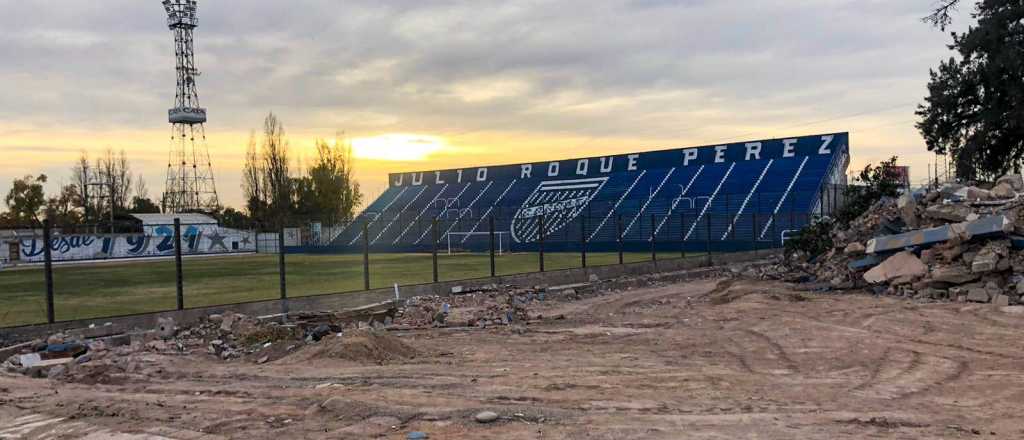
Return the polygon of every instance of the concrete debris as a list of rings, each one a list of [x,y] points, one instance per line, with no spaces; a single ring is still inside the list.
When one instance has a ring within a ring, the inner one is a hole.
[[[909,226],[914,228],[918,227],[918,218],[916,214],[917,204],[915,198],[909,192],[901,196],[897,201],[897,206],[901,219]]]
[[[991,192],[992,195],[997,199],[1012,199],[1017,196],[1017,192],[1013,189],[1011,185],[1006,183],[1002,183],[995,186]]]
[[[909,252],[901,252],[890,257],[864,274],[864,280],[873,284],[882,283],[899,280],[906,280],[897,284],[905,284],[926,274],[928,269],[915,255]]]
[[[845,255],[860,255],[866,253],[866,247],[862,244],[858,242],[851,242],[844,250]]]
[[[1010,187],[1013,191],[1019,192],[1024,191],[1024,181],[1021,174],[1011,174],[1003,176],[996,181],[996,187],[1005,185]]]
[[[850,223],[846,229],[831,231],[834,248],[820,255],[790,255],[782,263],[760,272],[760,277],[816,286],[814,290],[867,290],[877,294],[896,295],[923,301],[963,301],[989,303],[1002,307],[1024,304],[1024,193],[1024,179],[1019,175],[1007,175],[990,184],[979,186],[947,184],[935,189],[924,189],[902,195],[897,199],[883,198]]]
[[[967,220],[967,218],[972,212],[970,207],[966,205],[956,204],[939,204],[937,205],[932,205],[925,210],[925,216],[934,219],[952,222],[962,222]]]

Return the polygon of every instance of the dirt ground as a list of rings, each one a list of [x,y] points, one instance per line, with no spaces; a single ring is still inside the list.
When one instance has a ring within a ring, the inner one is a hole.
[[[105,384],[68,383],[0,375],[0,438],[181,439],[405,438],[410,431],[424,431],[432,439],[649,439],[1024,438],[1024,315],[1008,313],[987,305],[927,304],[857,295],[817,295],[770,282],[709,280],[632,290],[571,302],[549,301],[533,312],[565,317],[523,327],[394,331],[343,347],[305,347],[301,352],[261,365],[243,359],[225,363],[207,355],[146,355],[134,374]],[[503,416],[492,424],[477,424],[472,416],[486,409]]]

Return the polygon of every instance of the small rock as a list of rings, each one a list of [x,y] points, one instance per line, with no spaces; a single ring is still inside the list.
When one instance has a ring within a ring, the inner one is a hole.
[[[992,304],[999,307],[1009,307],[1009,298],[1007,295],[1003,295],[995,295],[992,299]]]
[[[844,250],[844,254],[849,255],[858,255],[863,254],[866,250],[865,246],[858,242],[851,242]]]
[[[57,333],[48,337],[46,342],[51,345],[62,344],[65,342],[66,336],[62,333]]]
[[[482,411],[484,412],[477,413],[474,418],[477,422],[482,423],[490,423],[495,421],[500,417],[497,413],[490,411]]]
[[[590,274],[588,280],[592,283],[596,283],[600,281],[600,278],[595,274]]]
[[[160,338],[165,339],[169,339],[175,337],[175,322],[173,318],[168,317],[166,318],[158,318],[158,324],[156,329],[158,334]]]
[[[264,357],[260,357],[256,362],[258,364],[262,364],[266,363],[269,359],[269,356],[262,356]]]

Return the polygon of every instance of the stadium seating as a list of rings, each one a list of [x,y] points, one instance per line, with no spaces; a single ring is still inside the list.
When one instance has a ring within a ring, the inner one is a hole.
[[[332,239],[326,250],[337,252],[359,251],[368,245],[373,252],[406,252],[430,250],[434,240],[461,250],[487,250],[491,218],[512,251],[531,251],[541,246],[550,251],[586,249],[594,251],[628,249],[734,250],[780,246],[786,236],[836,205],[849,160],[847,132],[802,137],[549,162],[392,174],[390,187]]]

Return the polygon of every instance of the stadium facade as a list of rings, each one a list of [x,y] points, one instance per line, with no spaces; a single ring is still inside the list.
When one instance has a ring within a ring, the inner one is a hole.
[[[543,246],[546,251],[577,250],[584,246],[591,251],[668,249],[724,251],[778,246],[794,231],[841,203],[841,185],[845,185],[849,154],[849,133],[826,134],[553,161],[389,174],[389,188],[375,200],[349,225],[338,230],[321,251],[358,252],[367,246],[374,252],[415,252],[433,249],[435,237],[441,248],[472,251],[489,250],[491,225],[505,250],[531,251]]]

